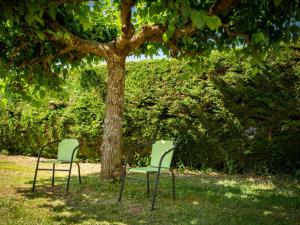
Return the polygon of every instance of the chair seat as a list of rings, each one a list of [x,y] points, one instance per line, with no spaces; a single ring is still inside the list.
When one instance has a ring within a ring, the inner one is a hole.
[[[147,194],[150,195],[150,178],[149,174],[154,172],[156,176],[152,202],[151,209],[152,211],[154,208],[158,187],[159,177],[161,173],[170,172],[172,173],[172,188],[173,200],[175,200],[175,180],[174,171],[170,169],[171,164],[174,150],[175,146],[172,140],[159,140],[159,141],[151,142],[145,145],[141,145],[141,146],[135,149],[135,150],[146,146],[151,144],[152,146],[150,166],[144,167],[137,167],[128,169],[128,173],[132,172],[135,173],[141,173],[146,174],[147,182]],[[121,202],[122,195],[124,188],[126,172],[127,172],[126,168],[128,156],[126,156],[124,170],[122,174],[121,180],[121,184],[120,189],[118,201]]]
[[[65,171],[69,173],[68,178],[66,190],[68,194],[68,191],[69,187],[72,168],[72,163],[76,163],[78,168],[78,172],[79,184],[81,184],[80,167],[79,163],[76,161],[77,151],[78,153],[80,142],[76,139],[65,139],[61,140],[57,140],[48,143],[39,149],[38,158],[35,171],[33,183],[32,187],[32,191],[36,190],[35,189],[35,185],[37,177],[37,174],[39,170],[50,171],[52,170],[52,186],[54,186],[55,176],[55,171]],[[51,145],[57,145],[57,158],[55,159],[41,159],[42,153],[42,152],[45,148],[46,147]],[[69,164],[69,169],[63,169],[55,168],[55,164]],[[39,168],[39,163],[46,164],[53,164],[53,165],[52,169],[48,168]]]
[[[44,163],[51,163],[60,164],[67,163],[71,163],[71,161],[65,160],[49,159],[51,160],[42,160],[39,162]]]
[[[131,168],[128,170],[129,172],[138,173],[154,173],[158,172],[158,167],[154,167],[148,166],[150,167],[141,167]],[[161,168],[161,172],[165,172],[169,171],[169,168]]]

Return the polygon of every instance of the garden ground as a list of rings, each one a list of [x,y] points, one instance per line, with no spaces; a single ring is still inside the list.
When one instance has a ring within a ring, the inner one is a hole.
[[[173,201],[171,197],[171,176],[163,176],[160,183],[156,210],[150,211],[150,199],[146,195],[146,181],[144,176],[136,175],[126,180],[125,192],[122,203],[117,203],[117,197],[119,189],[119,182],[115,183],[104,181],[99,178],[100,164],[82,163],[82,177],[83,181],[81,187],[76,179],[77,174],[75,166],[71,182],[69,195],[65,194],[66,173],[58,172],[55,186],[51,187],[51,172],[39,171],[36,191],[32,193],[31,189],[36,160],[34,157],[0,155],[0,225],[19,224],[117,224],[121,225],[130,224],[178,224],[183,225],[188,224],[237,225],[264,224],[287,224],[300,225],[300,182],[294,178],[283,176],[279,177],[271,176],[229,175],[219,173],[205,172],[193,173],[189,172],[177,173],[176,188],[177,199]]]

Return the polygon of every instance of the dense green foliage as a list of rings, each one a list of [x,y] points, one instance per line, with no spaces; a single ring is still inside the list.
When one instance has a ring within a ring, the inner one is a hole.
[[[94,40],[100,44],[107,43],[115,44],[119,36],[129,35],[121,31],[123,25],[120,16],[120,12],[125,1],[117,0],[110,1],[104,0],[85,1],[41,0],[18,0],[8,1],[0,0],[0,70],[0,77],[18,83],[14,85],[7,85],[5,91],[9,94],[20,92],[28,85],[39,85],[50,86],[53,90],[60,81],[58,73],[66,70],[77,61],[88,55],[104,56],[103,53],[90,52],[88,47]],[[204,55],[209,55],[211,51],[216,49],[221,50],[243,46],[244,51],[255,55],[254,59],[258,59],[267,50],[278,51],[280,43],[296,43],[299,37],[299,0],[263,0],[259,1],[247,0],[240,1],[194,0],[161,0],[157,1],[149,0],[131,1],[130,5],[135,9],[129,14],[136,33],[149,26],[156,25],[164,27],[163,32],[152,35],[161,36],[158,41],[146,37],[143,43],[126,55],[145,53],[153,56],[161,49],[166,55],[181,56],[191,53],[200,53]],[[86,42],[81,42],[75,46],[74,41],[78,41],[79,37]],[[184,35],[176,36],[179,30],[183,30]],[[43,89],[36,90],[43,95]],[[103,58],[109,59],[109,55]]]
[[[144,54],[154,55],[161,50],[166,55],[174,57],[200,56],[208,56],[215,50],[227,51],[231,49],[238,49],[247,55],[251,55],[255,75],[258,71],[262,60],[270,50],[278,55],[282,44],[291,45],[297,43],[300,31],[299,26],[300,16],[299,0],[263,0],[259,1],[245,0],[157,0],[96,0],[92,1],[72,0],[15,0],[9,1],[0,0],[0,68],[0,79],[4,80],[0,85],[0,102],[7,101],[19,95],[31,100],[32,95],[25,95],[30,89],[42,98],[48,91],[61,92],[60,85],[63,81],[59,74],[66,74],[82,59],[89,58],[94,62],[104,58],[108,63],[110,81],[107,90],[107,101],[105,119],[101,151],[103,168],[100,173],[102,177],[111,178],[121,164],[123,108],[123,99],[124,93],[123,82],[126,56]],[[169,112],[178,106],[170,105],[174,108],[162,107],[163,112]],[[232,171],[234,160],[230,159],[228,164]],[[69,127],[70,121],[63,122],[63,126]],[[165,129],[177,119],[171,118],[175,120],[167,124]],[[191,102],[185,102],[188,108]],[[119,110],[112,110],[116,105]],[[200,127],[204,130],[208,131],[206,127]],[[162,121],[169,121],[168,117]],[[51,121],[46,115],[47,121]]]
[[[233,52],[225,54],[213,53],[211,57],[196,66],[184,61],[169,60],[133,62],[127,64],[126,93],[124,132],[124,146],[128,146],[148,140],[173,137],[178,145],[175,156],[175,164],[192,168],[213,168],[230,172],[296,172],[300,165],[299,151],[300,141],[299,135],[300,125],[299,111],[300,107],[300,68],[298,51],[286,52],[279,57],[268,56],[261,67],[253,69],[250,64],[251,60]],[[48,103],[36,108],[26,102],[22,101],[1,108],[0,148],[12,153],[34,154],[38,146],[49,140],[64,137],[78,137],[82,144],[81,157],[92,159],[99,158],[99,150],[101,142],[104,107],[106,70],[103,65],[72,70],[63,88],[66,94],[63,98],[45,99]],[[144,160],[144,153],[140,152],[137,158],[141,164]]]

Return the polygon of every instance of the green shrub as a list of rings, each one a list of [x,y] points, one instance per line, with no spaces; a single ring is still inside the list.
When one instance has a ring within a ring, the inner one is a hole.
[[[153,139],[174,138],[177,144],[174,163],[183,167],[199,169],[204,168],[213,168],[230,173],[241,172],[274,173],[296,173],[300,167],[299,151],[300,141],[299,135],[300,125],[299,109],[300,79],[299,53],[295,51],[277,58],[270,56],[256,68],[252,68],[250,59],[241,58],[234,53],[214,53],[200,64],[196,66],[184,61],[170,60],[158,60],[131,62],[127,64],[124,122],[124,146],[129,146]],[[63,88],[67,94],[62,98],[47,98],[48,103],[42,107],[36,108],[24,101],[19,101],[10,106],[0,108],[0,147],[12,153],[27,154],[35,154],[35,150],[44,143],[57,138],[70,137],[79,138],[82,145],[80,157],[91,159],[99,159],[105,101],[105,91],[106,69],[102,65],[86,67],[89,69],[72,69]],[[149,150],[136,153],[136,165],[144,165],[148,159]]]

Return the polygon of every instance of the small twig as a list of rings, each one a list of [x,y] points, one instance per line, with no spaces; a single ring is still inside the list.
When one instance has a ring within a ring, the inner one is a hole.
[[[250,36],[246,34],[239,32],[231,32],[229,26],[226,24],[221,24],[221,27],[224,28],[224,29],[228,36],[241,37],[245,39],[247,43],[250,43]]]

